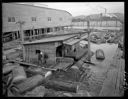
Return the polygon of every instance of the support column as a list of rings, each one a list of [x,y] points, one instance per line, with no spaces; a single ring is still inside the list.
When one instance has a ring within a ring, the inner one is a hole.
[[[16,39],[18,39],[18,30],[16,33]]]

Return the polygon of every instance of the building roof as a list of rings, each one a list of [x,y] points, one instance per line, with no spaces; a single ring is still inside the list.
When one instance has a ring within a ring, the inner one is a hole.
[[[77,43],[82,41],[83,42],[82,40],[88,37],[88,36],[89,35],[85,34],[83,35],[82,35],[80,39],[76,38],[75,38],[71,40],[64,41],[63,43],[69,45],[73,45]]]
[[[73,45],[80,41],[80,39],[74,39],[70,41],[65,41],[62,43],[69,45]]]
[[[51,10],[62,11],[66,12],[72,16],[72,14],[65,10],[56,9],[52,8],[45,7],[41,6],[43,7],[39,6],[31,5],[26,4],[14,3],[7,3],[10,4],[21,5],[34,7],[39,8],[50,9]]]
[[[75,36],[77,35],[75,34],[71,35],[67,35],[59,36],[52,37],[44,38],[43,39],[30,42],[26,42],[22,44],[31,44],[44,43],[49,42],[62,41],[66,40]]]

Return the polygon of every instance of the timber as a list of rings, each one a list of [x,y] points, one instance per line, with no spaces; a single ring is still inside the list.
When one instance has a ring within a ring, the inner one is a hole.
[[[50,70],[55,70],[57,69],[46,68],[33,64],[30,63],[17,61],[13,60],[9,60],[10,63],[17,63],[21,65],[21,66],[28,67],[37,67],[41,68],[45,70],[52,71]]]
[[[14,94],[21,94],[34,88],[38,86],[43,82],[41,81],[45,79],[44,78],[42,75],[38,75],[28,78],[19,84],[15,84],[11,86],[11,89]]]
[[[53,89],[59,91],[63,91],[76,92],[77,84],[78,83],[70,83],[61,81],[51,80],[43,80],[45,81],[41,84],[47,88]]]
[[[19,94],[17,93],[21,94],[34,88],[40,85],[46,86],[44,87],[47,88],[53,89],[59,91],[63,91],[76,92],[77,84],[79,83],[75,82],[76,83],[72,82],[74,83],[68,82],[58,81],[54,80],[50,80],[46,79],[42,76],[41,75],[38,75],[31,77],[25,80],[21,83],[17,85],[13,85],[11,88],[13,91],[13,93]]]

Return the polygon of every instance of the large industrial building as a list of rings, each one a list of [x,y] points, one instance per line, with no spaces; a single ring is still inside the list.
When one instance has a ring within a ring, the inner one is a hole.
[[[46,7],[42,7],[31,5],[26,4],[10,3],[3,3],[2,6],[2,26],[3,26],[2,30],[3,38],[3,42],[6,42],[14,40],[20,38],[20,31],[23,30],[24,36],[24,38],[26,38],[30,36],[34,36],[39,35],[39,36],[45,34],[60,31],[67,27],[71,25],[72,16],[69,12],[62,10],[54,9]]]

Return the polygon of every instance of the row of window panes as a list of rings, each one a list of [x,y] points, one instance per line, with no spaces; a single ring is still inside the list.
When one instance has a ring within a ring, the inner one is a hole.
[[[8,17],[8,22],[15,22],[15,17]],[[32,22],[33,21],[36,21],[36,17],[31,17]],[[51,21],[51,17],[48,17],[48,21]],[[61,21],[64,19],[60,18],[58,19]]]
[[[49,28],[37,29],[34,30],[35,34],[37,35],[41,33],[42,34],[51,32],[55,32],[65,29],[62,27],[55,27],[53,31],[53,28]],[[33,30],[24,30],[25,35],[28,36],[33,35]]]
[[[44,34],[45,33],[53,32],[53,28],[42,28],[42,29],[35,29],[35,33],[36,35],[39,35],[41,30],[41,34]],[[7,42],[13,40],[13,37],[10,31],[10,35],[8,37],[3,37],[4,39],[3,39],[3,42]],[[25,36],[30,36],[33,35],[33,31],[32,30],[24,30],[24,34],[25,34]],[[54,32],[60,31],[59,30],[63,30],[64,29],[64,27],[54,27]],[[15,31],[14,33],[15,33],[16,38],[15,39],[18,39],[20,37],[19,31]],[[18,33],[17,36],[16,33]],[[5,33],[4,33],[5,34]],[[6,36],[6,35],[5,36]]]

